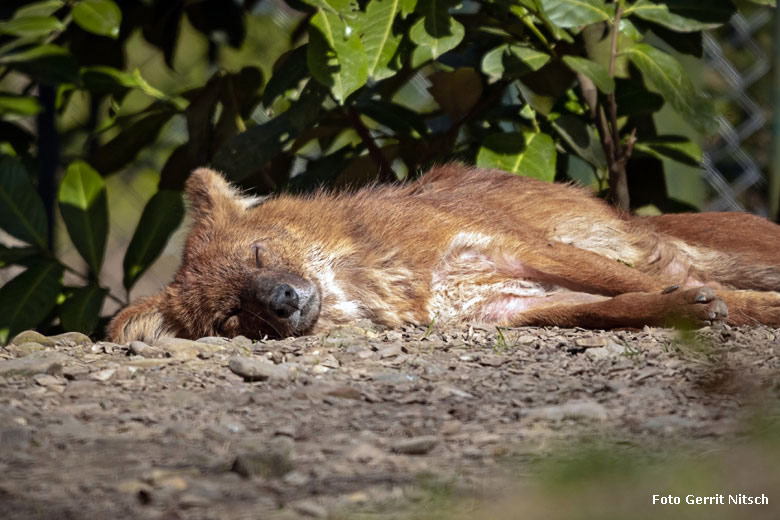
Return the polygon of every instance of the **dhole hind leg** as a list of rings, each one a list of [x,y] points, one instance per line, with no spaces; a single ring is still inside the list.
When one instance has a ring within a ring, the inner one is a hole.
[[[729,258],[729,268],[718,269],[719,274],[709,281],[719,282],[733,288],[769,291],[780,291],[780,226],[764,218],[751,214],[731,212],[724,213],[675,214],[636,218],[636,221],[666,235],[681,239],[690,245],[702,247],[725,254],[724,259]]]
[[[644,326],[672,326],[679,325],[702,326],[725,321],[728,315],[727,304],[708,286],[650,293],[646,292],[626,293],[610,298],[590,303],[558,304],[546,307],[531,308],[505,320],[509,326],[524,326],[528,325],[594,328],[603,329],[627,327],[640,328]]]
[[[729,311],[728,324],[733,325],[753,325],[762,324],[780,328],[780,293],[771,291],[729,290],[716,292],[717,297],[725,301]]]
[[[521,262],[524,268],[521,272],[520,276],[534,280],[550,283],[576,291],[607,295],[627,293],[661,291],[665,287],[677,281],[672,278],[667,278],[642,272],[621,262],[569,244],[551,243],[543,249],[527,253]]]
[[[679,238],[690,244],[708,247],[721,252],[752,256],[756,261],[768,265],[780,266],[780,226],[764,218],[753,214],[733,212],[713,212],[703,213],[670,214],[639,218],[638,220],[649,225],[657,231]]]

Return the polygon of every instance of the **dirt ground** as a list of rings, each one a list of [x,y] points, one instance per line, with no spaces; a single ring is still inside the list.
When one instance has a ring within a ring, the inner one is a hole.
[[[534,478],[535,463],[562,447],[594,438],[607,447],[639,446],[651,451],[682,441],[703,452],[740,438],[746,415],[780,397],[780,330],[763,327],[706,329],[687,333],[666,329],[598,332],[551,328],[498,329],[476,325],[458,330],[415,328],[385,331],[363,323],[316,337],[254,342],[244,338],[168,339],[155,345],[96,343],[77,333],[48,337],[32,332],[22,333],[0,351],[0,519],[247,518],[411,518],[443,486],[458,497],[500,495],[509,482]],[[780,498],[776,490],[772,490],[774,515]]]

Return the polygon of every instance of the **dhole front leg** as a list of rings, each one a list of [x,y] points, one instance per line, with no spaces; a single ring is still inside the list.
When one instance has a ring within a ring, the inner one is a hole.
[[[726,320],[728,314],[727,305],[708,286],[659,292],[642,292],[626,293],[598,302],[574,304],[562,304],[525,311],[508,320],[510,326],[552,326],[594,328],[642,327],[646,325],[653,326],[671,326],[683,324],[701,326]]]

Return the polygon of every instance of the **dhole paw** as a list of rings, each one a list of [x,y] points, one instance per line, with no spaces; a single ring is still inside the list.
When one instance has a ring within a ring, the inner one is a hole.
[[[728,308],[725,302],[719,298],[710,287],[700,287],[677,290],[667,295],[675,300],[675,305],[672,306],[673,310],[668,318],[672,325],[685,325],[702,326],[726,321],[728,314]]]

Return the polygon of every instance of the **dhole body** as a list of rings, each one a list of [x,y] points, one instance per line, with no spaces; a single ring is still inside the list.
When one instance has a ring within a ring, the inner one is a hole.
[[[282,195],[264,202],[242,196],[218,174],[208,169],[195,170],[185,188],[193,223],[184,249],[182,263],[173,282],[154,297],[142,299],[119,313],[110,325],[110,339],[119,342],[173,335],[193,338],[212,335],[253,337],[303,335],[363,318],[391,327],[406,323],[451,323],[476,321],[507,325],[552,325],[600,328],[674,324],[679,320],[699,324],[725,320],[733,324],[763,323],[780,326],[780,227],[750,214],[712,213],[639,218],[622,215],[581,188],[451,164],[433,169],[413,184],[375,187],[335,194],[323,191],[309,196]]]

